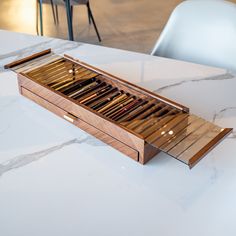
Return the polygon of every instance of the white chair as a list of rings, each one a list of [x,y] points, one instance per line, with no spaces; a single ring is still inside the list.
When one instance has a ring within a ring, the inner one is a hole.
[[[187,0],[177,6],[172,13],[151,54],[157,56],[177,59],[196,63],[225,68],[231,70],[236,71],[236,4],[227,1],[219,0]]]

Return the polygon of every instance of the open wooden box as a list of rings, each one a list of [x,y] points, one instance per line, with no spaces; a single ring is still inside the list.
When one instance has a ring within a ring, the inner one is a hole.
[[[49,50],[44,51],[5,66],[5,68],[10,68],[18,73],[19,90],[21,94],[70,122],[125,154],[137,162],[144,164],[162,150],[177,159],[192,167],[210,150],[224,137],[233,130],[228,128],[223,129],[203,119],[189,113],[189,109],[175,102],[146,90],[142,88],[107,73],[97,68],[65,55],[63,57],[56,55]]]

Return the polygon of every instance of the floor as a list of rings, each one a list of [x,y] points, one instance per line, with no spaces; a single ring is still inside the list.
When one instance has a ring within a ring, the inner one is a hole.
[[[169,16],[172,11],[182,0],[96,0],[90,0],[95,19],[101,35],[102,39],[101,43],[98,42],[93,26],[88,24],[87,10],[85,6],[77,6],[74,11],[74,20],[73,18],[74,28],[75,40],[95,44],[99,44],[110,47],[125,49],[138,52],[149,53],[168,19]],[[36,18],[35,13],[36,1],[28,0],[0,0],[0,7],[1,11],[0,20],[0,28],[25,33],[36,34]],[[50,4],[45,3],[43,8],[44,24],[44,35],[59,38],[67,39],[67,24],[64,6],[59,6],[59,11],[60,21],[58,25],[55,25],[53,19]]]

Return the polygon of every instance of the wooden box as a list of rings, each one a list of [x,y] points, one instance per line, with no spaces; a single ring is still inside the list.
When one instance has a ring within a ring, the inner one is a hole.
[[[144,164],[156,155],[158,152],[163,151],[169,154],[173,157],[192,167],[212,148],[224,137],[233,130],[228,128],[223,129],[194,115],[189,114],[189,109],[175,102],[146,90],[85,63],[65,55],[63,57],[53,54],[50,49],[4,66],[15,71],[18,75],[19,90],[21,94],[77,126],[92,135],[120,151],[139,163]]]

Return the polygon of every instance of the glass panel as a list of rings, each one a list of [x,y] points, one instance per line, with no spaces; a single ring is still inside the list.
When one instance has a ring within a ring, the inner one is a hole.
[[[222,129],[216,126],[212,125],[208,131],[196,141],[184,151],[180,154],[179,155],[177,158],[181,160],[186,163],[189,163],[189,160],[193,157],[204,147],[212,140],[216,137],[221,133]]]
[[[165,151],[163,152],[167,152],[170,150],[179,143],[186,137],[196,130],[197,129],[201,127],[205,122],[204,120],[200,118],[194,119],[193,120],[191,115],[190,117],[189,115],[188,120],[186,123],[186,127],[185,127],[179,132],[172,137],[171,137],[169,141],[168,141],[164,144],[160,146],[161,150]]]
[[[213,125],[207,122],[205,122],[201,127],[197,129],[189,135],[188,135],[179,143],[171,149],[167,153],[173,156],[177,157],[183,152],[190,146],[192,145],[199,139],[209,131],[213,126]]]
[[[26,62],[15,67],[12,69],[17,73],[23,72],[26,73],[27,71],[31,71],[34,67],[35,69],[44,65],[46,65],[51,62],[58,61],[58,59],[59,59],[63,58],[59,56],[54,54],[48,54],[50,55],[46,55],[39,58],[37,58],[31,61]]]
[[[188,126],[194,121],[198,118],[192,115],[188,115],[186,118],[176,125],[168,130],[168,132],[166,132],[158,139],[152,144],[158,147],[160,148],[158,149],[164,149],[165,146],[169,144],[168,143],[174,140],[177,136],[179,134]]]
[[[185,122],[183,123],[187,122],[185,120],[188,116],[188,114],[182,113],[174,115],[169,115],[173,117],[172,118],[169,122],[167,122],[159,129],[158,130],[154,129],[152,130],[152,134],[149,135],[146,139],[147,142],[156,146],[158,140],[164,136],[173,128],[180,123]]]

